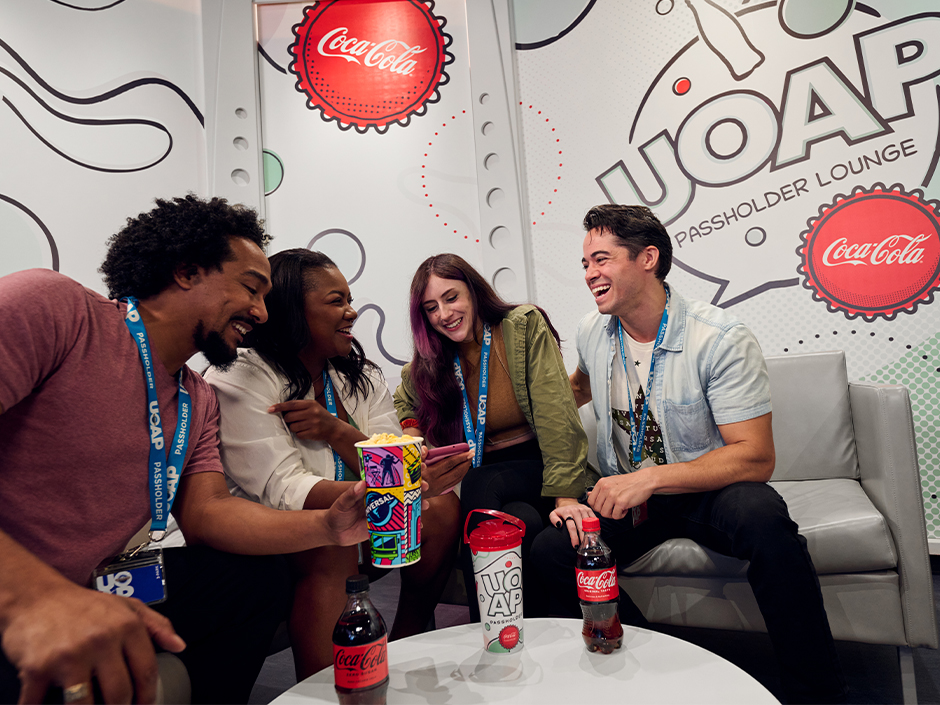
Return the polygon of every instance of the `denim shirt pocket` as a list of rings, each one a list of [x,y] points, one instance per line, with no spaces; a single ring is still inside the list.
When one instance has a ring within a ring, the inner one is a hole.
[[[664,405],[666,420],[666,438],[670,448],[677,457],[679,462],[685,462],[696,458],[715,447],[721,446],[723,442],[716,438],[717,433],[707,401],[704,397],[697,401],[687,404],[679,404],[665,400]]]

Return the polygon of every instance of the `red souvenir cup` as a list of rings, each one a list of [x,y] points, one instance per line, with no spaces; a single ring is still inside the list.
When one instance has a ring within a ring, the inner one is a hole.
[[[469,543],[472,552],[475,588],[484,631],[484,649],[496,653],[507,653],[521,650],[523,646],[523,617],[521,544],[525,531],[525,525],[520,519],[496,510],[474,509],[468,514],[464,532],[464,543]],[[476,512],[490,515],[497,518],[483,521],[468,536],[467,531],[471,516]]]

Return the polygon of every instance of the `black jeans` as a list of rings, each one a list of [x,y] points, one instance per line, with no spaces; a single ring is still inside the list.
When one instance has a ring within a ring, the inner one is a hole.
[[[523,573],[523,610],[526,617],[537,617],[546,615],[544,591],[539,590],[528,557],[533,541],[547,523],[547,515],[553,505],[541,497],[543,478],[543,462],[537,441],[533,440],[506,448],[485,453],[482,465],[469,471],[461,484],[461,508],[464,521],[471,509],[492,509],[504,512],[522,520],[526,527],[521,546]],[[479,607],[475,591],[472,558],[468,545],[463,544],[461,554],[461,565],[467,589],[471,622],[480,622]],[[481,522],[491,518],[482,514],[474,514],[467,529],[471,531]]]
[[[623,567],[670,538],[688,538],[719,553],[751,562],[746,574],[766,624],[780,668],[783,685],[791,702],[840,702],[848,693],[835,651],[816,573],[805,543],[779,494],[766,483],[740,482],[713,492],[653,496],[649,501],[649,519],[635,529],[629,517],[618,521],[601,518],[601,535]],[[553,611],[569,617],[581,617],[574,572],[576,550],[572,548],[568,533],[549,526],[535,540],[530,557],[551,597]],[[632,601],[621,590],[621,614],[628,624],[643,620]]]
[[[192,685],[192,702],[197,703],[245,703],[266,657],[276,628],[286,617],[289,607],[290,590],[286,563],[282,556],[241,556],[224,553],[205,547],[168,548],[164,552],[168,600],[152,607],[168,618],[188,646],[178,656],[186,666]],[[17,702],[19,683],[15,669],[0,652],[0,703]],[[61,688],[49,693],[48,702],[62,702]]]

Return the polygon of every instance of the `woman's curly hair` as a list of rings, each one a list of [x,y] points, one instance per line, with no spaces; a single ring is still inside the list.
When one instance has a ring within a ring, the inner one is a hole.
[[[135,218],[128,218],[125,226],[108,240],[108,252],[99,270],[103,275],[111,297],[115,299],[129,296],[145,299],[161,292],[171,284],[175,272],[181,265],[196,268],[220,270],[223,263],[234,257],[230,243],[230,237],[244,237],[264,249],[270,240],[255,210],[241,205],[232,205],[222,198],[201,199],[191,193],[171,200],[156,199],[156,208]]]

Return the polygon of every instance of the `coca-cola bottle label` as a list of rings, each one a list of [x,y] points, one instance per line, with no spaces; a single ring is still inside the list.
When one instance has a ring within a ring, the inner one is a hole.
[[[368,644],[353,646],[343,646],[333,644],[335,685],[344,688],[352,689],[367,688],[380,682],[388,676],[387,649],[387,635]]]
[[[593,570],[576,569],[578,595],[581,600],[589,602],[606,602],[620,597],[617,579],[616,563],[609,568]]]

